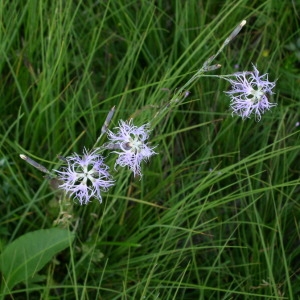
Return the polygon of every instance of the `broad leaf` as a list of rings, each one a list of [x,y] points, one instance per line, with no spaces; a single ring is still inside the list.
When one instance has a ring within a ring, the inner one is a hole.
[[[10,289],[16,284],[34,275],[50,261],[52,257],[69,246],[72,242],[75,236],[67,230],[53,228],[51,229],[39,230],[25,234],[14,241],[6,247],[0,257],[0,270],[2,271],[6,287]]]

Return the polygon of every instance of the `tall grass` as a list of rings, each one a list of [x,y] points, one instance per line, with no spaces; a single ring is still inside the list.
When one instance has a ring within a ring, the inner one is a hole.
[[[119,168],[114,172],[117,185],[104,194],[101,206],[97,200],[85,206],[74,205],[71,229],[76,233],[75,243],[39,272],[40,276],[18,285],[9,293],[12,299],[295,299],[300,296],[299,274],[300,270],[299,247],[300,234],[299,175],[299,62],[299,6],[298,2],[269,0],[263,1],[232,0],[220,1],[43,1],[31,0],[22,2],[0,0],[1,38],[0,165],[1,245],[5,245],[27,232],[42,228],[51,228],[57,216],[57,194],[40,172],[19,159],[19,154],[24,152],[51,169],[59,166],[57,155],[65,156],[92,147],[100,133],[102,125],[109,110],[115,105],[117,110],[110,127],[116,126],[119,119],[134,118],[136,125],[149,122],[160,111],[211,55],[215,54],[229,34],[243,18],[248,23],[215,61],[223,67],[208,74],[230,74],[237,71],[251,70],[253,62],[263,74],[269,72],[269,79],[278,83],[272,100],[279,105],[263,116],[260,122],[232,117],[228,108],[229,100],[223,92],[230,87],[218,78],[201,77],[188,88],[191,94],[156,122],[150,139],[158,154],[144,166],[141,180],[132,176],[128,170]],[[107,162],[114,169],[113,155],[108,155]]]

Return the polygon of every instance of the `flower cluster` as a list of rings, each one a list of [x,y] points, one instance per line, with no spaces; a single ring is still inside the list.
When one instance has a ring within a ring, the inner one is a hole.
[[[93,198],[97,198],[102,203],[101,191],[107,191],[109,187],[113,186],[115,182],[109,172],[109,168],[104,162],[104,157],[97,153],[101,151],[100,147],[89,152],[85,149],[82,156],[75,154],[66,158],[68,166],[55,171],[60,182],[59,188],[64,190],[71,196],[78,200],[80,204],[87,204]],[[151,147],[148,146],[147,140],[149,136],[149,123],[138,127],[132,124],[132,120],[125,122],[121,120],[119,124],[118,131],[114,133],[108,130],[107,134],[109,141],[104,148],[109,149],[119,149],[112,152],[118,154],[115,164],[123,167],[127,166],[132,171],[134,175],[142,176],[140,165],[142,161],[148,160],[152,155],[156,154]]]
[[[100,154],[102,151],[109,150],[117,155],[115,166],[127,167],[133,172],[134,176],[138,176],[142,177],[141,164],[143,161],[147,161],[155,154],[154,147],[151,147],[148,142],[150,131],[150,124],[148,123],[138,127],[133,124],[133,120],[126,121],[120,120],[119,125],[114,131],[108,130],[108,126],[114,111],[114,107],[109,113],[102,128],[100,137],[105,133],[107,134],[108,142],[100,148],[96,148],[89,152],[85,148],[82,155],[75,154],[64,159],[68,165],[60,170],[55,170],[56,176],[60,183],[59,188],[63,190],[71,196],[78,200],[80,204],[88,204],[92,198],[97,198],[101,204],[102,200],[101,192],[106,191],[116,183],[110,174],[108,166],[104,162],[104,157]],[[232,90],[225,92],[231,97],[231,102],[230,106],[233,114],[237,114],[243,118],[249,118],[251,114],[255,114],[256,118],[260,120],[263,113],[277,104],[268,102],[267,95],[273,94],[272,90],[275,86],[275,82],[269,82],[267,74],[259,76],[258,69],[254,66],[253,72],[241,72],[226,76],[219,76],[230,82],[232,86]],[[30,164],[49,175],[48,170],[31,159],[23,155],[20,157],[24,159]]]
[[[259,76],[259,72],[255,66],[253,65],[254,70],[251,72],[239,72],[232,75],[235,79],[225,77],[221,77],[230,82],[232,86],[232,90],[225,92],[231,98],[230,107],[232,109],[232,113],[240,116],[244,119],[246,118],[250,118],[251,114],[253,113],[258,121],[261,119],[261,116],[264,112],[277,105],[276,103],[271,103],[268,101],[267,94],[273,94],[272,90],[275,86],[275,82],[268,82],[268,74],[266,74]]]
[[[87,204],[92,198],[96,198],[102,203],[101,191],[106,191],[116,183],[109,172],[109,168],[104,162],[104,158],[100,153],[108,150],[117,155],[115,166],[126,167],[133,172],[134,176],[138,176],[142,177],[141,162],[150,160],[150,157],[157,153],[154,151],[155,147],[151,147],[148,142],[150,131],[150,124],[148,123],[139,127],[134,125],[132,119],[128,121],[119,120],[119,125],[114,132],[108,129],[109,125],[114,113],[115,107],[113,107],[108,114],[104,123],[101,129],[101,134],[97,140],[95,145],[97,145],[103,134],[107,134],[108,142],[100,148],[96,148],[88,152],[85,148],[82,156],[75,153],[65,159],[67,166],[59,170],[55,170],[57,179],[60,183],[59,187],[79,201],[80,204]],[[243,119],[250,118],[253,113],[258,121],[264,113],[278,104],[269,102],[268,96],[273,94],[272,90],[275,86],[275,82],[270,82],[267,74],[260,75],[255,65],[253,65],[253,71],[238,72],[230,75],[214,75],[226,80],[232,85],[232,89],[225,92],[230,98],[230,106],[232,113],[242,117]],[[206,72],[220,68],[221,64],[212,64],[213,60],[219,55],[224,48],[241,30],[246,23],[244,19],[230,34],[216,53],[208,58],[200,69],[180,88],[166,105],[154,115],[154,120],[159,113],[170,112],[173,106],[178,104],[191,93],[186,88],[190,87],[192,83]],[[25,155],[20,156],[33,166],[51,177],[53,174],[41,165]]]
[[[108,166],[104,164],[104,158],[97,153],[98,148],[89,153],[86,149],[81,157],[75,153],[65,159],[68,165],[67,167],[63,167],[61,171],[55,170],[58,174],[58,178],[61,182],[60,188],[66,191],[71,196],[73,195],[75,199],[79,200],[79,204],[87,204],[91,198],[97,198],[102,203],[101,190],[105,191],[115,183],[108,171]]]
[[[101,191],[106,191],[115,184],[115,181],[109,172],[109,168],[104,162],[104,158],[100,153],[108,150],[117,155],[115,166],[126,167],[132,171],[133,175],[142,177],[141,163],[150,159],[150,157],[157,153],[154,151],[155,147],[150,146],[148,142],[150,131],[150,124],[148,123],[139,127],[134,125],[132,119],[128,121],[120,120],[118,125],[113,132],[108,129],[109,125],[114,113],[115,107],[113,107],[108,114],[104,123],[101,129],[101,134],[95,144],[96,146],[103,135],[107,134],[108,142],[100,148],[95,148],[88,152],[85,148],[82,156],[75,153],[71,156],[65,158],[67,165],[59,170],[55,170],[55,176],[60,183],[59,188],[63,190],[71,196],[78,200],[80,204],[88,204],[92,198],[96,198],[102,203]],[[253,65],[253,71],[236,72],[230,75],[215,75],[226,80],[232,85],[231,90],[225,92],[230,98],[230,106],[232,113],[242,117],[243,119],[250,118],[253,113],[258,121],[264,113],[278,104],[269,102],[268,96],[273,94],[272,90],[275,86],[275,82],[270,82],[267,74],[260,75],[255,65]],[[207,59],[199,70],[181,87],[164,107],[154,115],[154,120],[159,113],[170,112],[173,106],[178,104],[191,93],[186,88],[190,87],[192,83],[206,72],[220,68],[221,64],[212,64],[213,60],[219,55],[227,44],[232,41],[241,30],[246,23],[243,19],[234,29],[223,43],[218,51]],[[41,165],[24,154],[20,157],[33,166],[51,177],[53,174]]]
[[[152,155],[157,154],[152,150],[156,147],[149,147],[147,141],[149,137],[149,124],[146,124],[139,127],[133,125],[132,120],[125,122],[121,120],[119,123],[119,127],[115,127],[118,129],[117,133],[113,133],[112,131],[108,130],[108,139],[111,141],[105,146],[109,149],[119,149],[113,152],[119,154],[114,166],[119,165],[123,167],[127,166],[133,172],[135,176],[137,175],[142,176],[140,165],[142,161],[147,161]]]

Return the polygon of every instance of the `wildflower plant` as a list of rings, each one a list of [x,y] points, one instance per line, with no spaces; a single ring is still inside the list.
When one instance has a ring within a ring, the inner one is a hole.
[[[147,141],[149,137],[150,129],[150,123],[139,126],[135,126],[132,119],[128,121],[120,120],[116,134],[107,129],[114,113],[115,107],[113,107],[108,114],[102,127],[100,135],[91,151],[84,149],[82,156],[76,153],[67,157],[60,157],[61,160],[67,164],[59,169],[52,172],[29,157],[22,154],[19,156],[34,167],[47,174],[47,178],[55,179],[59,183],[57,188],[64,191],[67,196],[73,198],[81,204],[87,204],[93,199],[98,199],[101,204],[102,200],[102,192],[107,192],[111,186],[115,185],[115,181],[109,171],[108,165],[104,162],[105,158],[101,153],[107,149],[119,151],[111,151],[118,154],[118,158],[116,159],[115,166],[128,167],[133,172],[134,176],[138,176],[142,177],[141,163],[148,160],[153,155],[157,153],[152,150],[156,147],[150,147]],[[105,133],[110,141],[101,147],[96,147],[101,138]]]
[[[259,75],[259,72],[253,64],[253,72],[239,72],[232,75],[233,78],[227,77],[222,77],[231,83],[232,89],[226,92],[225,92],[231,99],[230,106],[232,113],[242,117],[243,119],[248,118],[253,114],[258,121],[261,119],[261,115],[271,108],[277,105],[276,103],[270,103],[267,96],[273,94],[272,90],[275,86],[275,82],[270,82],[268,79],[268,74]]]
[[[112,151],[117,154],[118,154],[118,158],[116,159],[115,166],[118,165],[122,167],[128,167],[134,174],[134,176],[142,176],[141,168],[140,166],[142,161],[147,161],[152,155],[157,154],[152,150],[156,147],[149,147],[147,141],[148,140],[150,131],[149,128],[150,124],[145,124],[139,127],[133,125],[132,119],[126,122],[121,120],[118,127],[116,127],[117,131],[116,134],[109,130],[107,134],[108,135],[109,143],[105,146],[109,149],[118,149],[118,151]]]
[[[94,149],[91,153],[85,149],[82,157],[75,153],[65,159],[68,165],[67,167],[63,167],[62,170],[54,170],[57,174],[58,179],[63,183],[58,186],[62,189],[78,200],[80,204],[88,204],[92,198],[97,198],[101,204],[102,200],[101,192],[106,191],[115,184],[109,172],[109,167],[104,162],[104,157],[97,153],[98,149]]]
[[[64,191],[69,196],[71,196],[81,204],[87,204],[93,199],[98,199],[101,204],[102,198],[101,192],[106,191],[115,183],[109,171],[109,167],[104,162],[104,157],[98,153],[98,147],[89,153],[85,148],[82,155],[74,154],[65,158],[60,157],[68,166],[63,166],[58,170],[52,170],[55,172],[51,172],[28,156],[21,154],[20,157],[41,171],[47,174],[47,178],[54,179],[58,182],[58,188]]]
[[[151,122],[138,126],[134,125],[132,118],[128,121],[120,120],[117,127],[112,131],[108,129],[112,118],[114,114],[115,106],[110,110],[102,127],[100,135],[91,151],[84,150],[82,156],[76,153],[63,159],[67,166],[64,166],[52,173],[25,155],[20,156],[35,167],[51,176],[55,177],[60,183],[58,187],[66,192],[67,195],[71,196],[81,204],[86,204],[95,198],[102,202],[102,192],[106,191],[116,183],[105,162],[105,158],[102,153],[106,151],[117,154],[114,166],[127,167],[136,176],[142,177],[143,173],[141,167],[142,162],[147,161],[154,155],[157,154],[154,150],[157,146],[150,146],[148,141],[150,132],[150,128],[154,128],[173,108],[181,103],[189,94],[188,88],[198,79],[203,76],[210,76],[205,74],[206,72],[219,69],[222,65],[212,63],[225,47],[240,31],[247,21],[243,20],[231,33],[221,46],[217,53],[209,57],[198,71],[180,88],[176,92],[168,103],[156,112]],[[232,86],[232,90],[225,92],[231,99],[230,105],[233,114],[239,115],[244,119],[249,117],[254,113],[257,120],[261,120],[261,115],[277,104],[268,102],[267,95],[271,95],[275,84],[274,82],[269,82],[267,74],[259,75],[257,68],[253,65],[254,70],[251,72],[241,72],[230,75],[211,75],[214,77],[222,78],[230,82]],[[106,134],[108,141],[104,145],[99,146],[100,139]]]

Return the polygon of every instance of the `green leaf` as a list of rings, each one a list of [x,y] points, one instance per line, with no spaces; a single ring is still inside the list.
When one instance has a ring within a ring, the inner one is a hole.
[[[6,247],[0,257],[0,270],[2,271],[6,287],[10,289],[18,283],[25,280],[31,276],[33,276],[50,261],[52,257],[69,246],[74,239],[74,235],[70,231],[56,228],[39,230],[25,234],[14,241]]]

